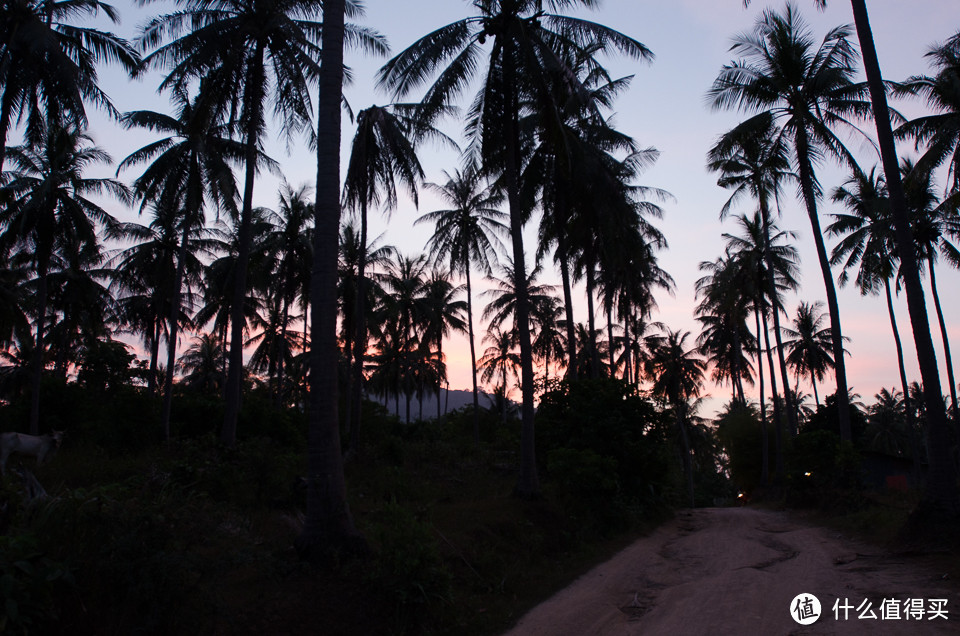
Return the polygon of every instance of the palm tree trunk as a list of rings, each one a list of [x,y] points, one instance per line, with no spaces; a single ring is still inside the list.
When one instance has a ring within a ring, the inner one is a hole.
[[[593,261],[588,255],[586,260],[586,276],[588,319],[588,344],[590,355],[590,378],[595,379],[600,378],[600,363],[596,340],[596,335],[594,297],[594,289],[595,285]]]
[[[785,398],[790,437],[795,437],[798,432],[798,416],[797,409],[790,394],[788,374],[784,356],[779,317],[780,311],[776,287],[770,241],[770,229],[768,205],[765,197],[761,197],[760,205],[763,229],[764,251],[764,258],[768,272],[767,281],[768,287],[767,292],[772,310],[773,316],[775,341],[777,345],[777,349],[780,372]]]
[[[568,362],[568,378],[572,381],[577,380],[577,346],[573,313],[572,290],[568,263],[565,231],[559,218],[555,218],[557,237],[557,260],[559,260],[563,291],[566,322]]]
[[[152,329],[150,347],[150,362],[148,382],[148,392],[152,397],[155,393],[157,388],[159,349],[160,336],[162,329],[162,322],[158,317]]]
[[[249,119],[246,135],[245,164],[245,180],[243,200],[238,237],[238,251],[234,274],[234,284],[231,309],[231,338],[227,382],[225,389],[225,415],[220,437],[223,444],[231,448],[236,443],[237,425],[239,414],[242,389],[244,312],[246,297],[247,269],[252,246],[252,211],[258,147],[258,131],[263,102],[263,62],[264,48],[261,42],[255,51],[248,74],[244,99]]]
[[[849,397],[846,378],[843,341],[837,296],[817,212],[816,196],[814,190],[814,179],[806,128],[800,127],[796,133],[796,150],[802,194],[812,229],[825,288],[831,324],[836,384],[836,397],[841,441],[851,442],[852,438],[849,410]]]
[[[167,349],[167,366],[165,372],[164,394],[161,415],[161,426],[165,442],[171,438],[170,424],[172,405],[173,381],[176,360],[177,340],[182,288],[184,276],[189,232],[185,220],[184,228],[179,247],[177,265],[174,282]]]
[[[769,480],[769,437],[765,404],[764,379],[762,353],[760,310],[758,306],[754,310],[756,326],[758,378],[759,382],[759,399],[761,422],[761,438],[762,444],[761,453],[762,457],[761,474],[761,485],[766,485]]]
[[[442,379],[440,376],[439,371],[441,367],[443,359],[442,350],[442,334],[440,334],[437,340],[438,349],[437,350],[437,359],[438,363],[437,368],[437,421],[441,423],[441,401]]]
[[[906,376],[902,345],[895,317],[889,278],[884,279],[885,294],[887,303],[888,312],[895,342],[898,362],[898,367],[906,408],[908,412],[910,411],[909,400],[909,388]]]
[[[518,135],[517,121],[519,106],[515,88],[514,67],[512,61],[513,53],[509,46],[503,53],[505,61],[504,68],[505,85],[511,93],[507,98],[510,109],[505,115],[506,165],[505,170],[514,266],[514,280],[516,300],[516,317],[520,352],[522,405],[521,410],[521,467],[516,492],[520,497],[529,498],[540,496],[540,487],[536,465],[534,418],[534,386],[533,363],[529,318],[529,306],[524,248],[522,232],[523,226],[518,184],[519,164],[517,154]]]
[[[960,513],[960,506],[953,464],[948,449],[948,436],[947,418],[942,399],[939,374],[919,272],[906,202],[899,171],[898,157],[892,132],[884,85],[871,29],[865,0],[851,0],[852,7],[876,122],[881,156],[891,201],[897,249],[906,292],[914,339],[921,375],[926,410],[930,468],[922,507],[942,516],[953,517]]]
[[[281,327],[280,342],[281,350],[278,362],[277,375],[277,390],[275,398],[275,404],[278,409],[284,405],[283,396],[283,392],[285,376],[285,358],[288,352],[287,334],[289,318],[289,303],[285,294],[283,300],[283,307],[281,317]]]
[[[357,551],[365,551],[365,541],[356,529],[348,506],[339,431],[338,408],[337,295],[336,288],[340,213],[340,150],[345,0],[326,0],[323,5],[323,25],[317,125],[317,178],[314,239],[313,270],[311,279],[312,329],[308,423],[307,471],[307,504],[304,526],[295,543],[300,556],[316,561],[342,548]]]
[[[944,350],[944,356],[950,391],[951,401],[951,409],[957,431],[960,432],[960,422],[957,421],[958,408],[957,399],[957,394],[948,335],[938,291],[935,274],[934,260],[932,254],[928,258],[928,267],[930,275],[931,290],[938,319]]]
[[[606,308],[607,318],[608,343],[609,353],[610,372],[609,374],[611,378],[615,378],[615,367],[616,369],[615,361],[614,342],[612,324],[612,308],[609,304]]]
[[[361,232],[357,271],[355,313],[354,311],[355,331],[352,348],[352,377],[349,384],[349,403],[347,407],[347,419],[350,436],[350,447],[354,454],[360,452],[360,426],[362,414],[363,370],[364,359],[367,342],[367,335],[365,315],[366,307],[366,280],[365,276],[368,226],[367,203],[364,196],[361,201]]]
[[[473,393],[473,433],[475,443],[479,446],[480,442],[479,413],[477,375],[477,368],[474,333],[472,303],[472,291],[469,262],[466,262],[464,268],[466,279],[468,311],[468,331],[471,361],[471,374]]]
[[[771,350],[766,311],[762,311],[763,323],[763,332],[766,349],[770,378],[774,415],[775,457],[775,464],[778,481],[782,481],[785,477],[783,453],[783,421],[780,400],[776,378],[776,371]]]
[[[695,501],[691,451],[689,437],[684,417],[685,403],[682,407],[679,401],[675,404],[676,418],[676,423],[681,434],[681,438],[683,446],[683,466],[687,482],[688,492],[691,508],[695,508]]]
[[[910,399],[908,382],[906,376],[902,345],[895,317],[889,278],[884,278],[884,285],[888,311],[897,351],[898,367],[904,399],[905,413],[909,430],[909,438],[913,463],[913,477],[916,484],[920,484],[920,446],[914,421],[913,410]]]
[[[39,435],[40,396],[43,367],[45,326],[48,294],[48,276],[49,256],[41,254],[38,263],[37,271],[38,275],[38,287],[37,294],[38,312],[35,345],[32,358],[31,385],[31,401],[29,425],[29,434],[34,435]]]

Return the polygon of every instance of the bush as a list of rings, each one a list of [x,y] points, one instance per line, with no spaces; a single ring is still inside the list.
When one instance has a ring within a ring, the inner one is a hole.
[[[376,513],[376,520],[369,534],[377,548],[376,555],[369,569],[369,581],[395,602],[400,627],[408,627],[420,620],[423,612],[428,606],[438,601],[445,602],[450,600],[452,579],[442,560],[435,536],[429,525],[418,520],[412,512],[396,503],[389,503]]]
[[[40,630],[57,620],[59,606],[55,599],[67,588],[74,586],[73,574],[64,563],[50,559],[39,547],[36,537],[30,534],[17,536],[0,536],[0,595],[4,600],[3,613],[0,617],[0,633],[26,634]]]
[[[629,511],[663,506],[665,493],[672,491],[680,469],[670,458],[670,447],[664,432],[670,429],[661,420],[663,416],[647,401],[633,393],[631,387],[619,380],[586,380],[562,385],[542,398],[538,413],[538,457],[546,461],[547,474],[570,504],[575,497],[583,499],[573,508],[581,510],[611,510],[603,521],[618,527]],[[581,472],[588,483],[575,485],[566,473],[567,469]]]

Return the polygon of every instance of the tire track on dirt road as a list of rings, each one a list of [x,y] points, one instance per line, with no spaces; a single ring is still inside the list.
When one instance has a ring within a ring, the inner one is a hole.
[[[746,508],[714,508],[680,512],[674,520],[631,545],[525,615],[506,636],[568,636],[656,634],[683,635],[713,634],[892,635],[960,634],[960,588],[955,582],[960,573],[949,573],[952,580],[943,580],[944,573],[926,570],[893,555],[843,539],[833,531],[805,524],[784,513]],[[880,620],[883,599],[923,599],[926,609],[930,599],[945,599],[948,619]],[[812,625],[803,626],[794,621],[790,613],[791,599],[802,593],[814,594],[822,604],[820,618]],[[855,608],[868,601],[877,619],[859,618]],[[842,608],[835,620],[834,601],[853,605],[844,621]]]

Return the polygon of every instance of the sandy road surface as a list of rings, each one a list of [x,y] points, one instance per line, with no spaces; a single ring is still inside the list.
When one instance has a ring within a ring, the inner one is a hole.
[[[845,540],[834,531],[808,526],[784,514],[747,508],[718,508],[685,512],[650,536],[641,539],[525,615],[507,636],[671,635],[880,634],[960,634],[960,572],[943,579],[945,572],[925,569],[877,549]],[[881,620],[883,599],[918,599],[946,599],[948,619],[898,620]],[[792,599],[800,593],[815,594],[822,604],[822,614],[815,624],[803,626],[793,621],[789,611]],[[839,599],[852,605],[847,621],[834,619],[833,605]],[[855,608],[868,599],[876,619],[859,618]]]

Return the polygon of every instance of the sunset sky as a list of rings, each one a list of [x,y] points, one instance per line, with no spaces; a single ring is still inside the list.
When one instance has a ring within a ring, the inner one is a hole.
[[[671,246],[659,256],[661,265],[676,281],[676,296],[658,294],[659,309],[651,318],[697,334],[699,329],[692,312],[699,262],[718,258],[725,248],[721,233],[738,231],[731,219],[722,224],[717,216],[728,195],[705,169],[705,152],[718,136],[746,117],[742,113],[710,111],[704,96],[722,65],[733,59],[729,49],[731,36],[750,30],[763,8],[782,8],[784,3],[755,1],[745,10],[739,0],[605,0],[598,11],[581,11],[577,14],[611,26],[643,42],[657,57],[651,64],[611,58],[608,66],[615,75],[635,75],[632,85],[616,102],[616,124],[643,146],[655,146],[661,153],[658,163],[643,176],[642,184],[667,190],[676,198],[663,204],[664,218],[656,222]],[[884,78],[895,80],[931,72],[923,56],[930,46],[960,30],[960,14],[956,0],[867,0]],[[860,298],[856,289],[839,289],[841,320],[849,341],[848,384],[868,402],[881,387],[899,386],[894,346],[883,298]],[[473,13],[471,3],[459,0],[367,0],[364,24],[386,35],[395,54],[433,29]],[[799,301],[826,300],[807,217],[790,191],[785,198],[779,227],[796,232],[802,261],[801,292],[786,301],[791,317]],[[416,216],[442,206],[428,194],[423,194],[419,211],[405,198],[387,221],[374,212],[372,236],[385,231],[384,241],[409,254],[421,251],[430,231],[426,226],[411,227]],[[114,69],[104,68],[101,83],[121,111],[137,109],[167,110],[166,98],[155,93],[159,75],[132,82]],[[384,61],[348,51],[347,60],[355,79],[345,93],[354,111],[392,99],[373,87],[373,76]],[[123,131],[99,113],[91,116],[91,135],[118,160],[152,139],[148,133]],[[286,179],[294,186],[315,181],[315,159],[303,143],[290,148],[278,141],[267,149],[282,165]],[[833,0],[825,12],[817,12],[811,0],[796,0],[818,41],[833,26],[853,22],[848,1]],[[960,332],[959,274],[941,263],[937,278],[951,336]],[[469,388],[469,354],[464,338],[446,346],[451,389]],[[130,39],[148,16],[173,7],[161,1],[142,8],[118,1],[124,22],[114,30]],[[456,152],[427,147],[420,156],[429,181],[442,181],[442,170],[458,167]],[[900,299],[896,308],[905,347],[909,380],[919,379],[905,303]],[[266,174],[256,184],[255,203],[275,207],[278,180]],[[826,192],[843,182],[845,175],[828,162],[818,172]],[[866,169],[879,161],[869,144],[852,138],[850,145]],[[926,112],[922,103],[895,103],[908,118]],[[729,397],[729,388],[708,385],[705,390],[723,401]],[[460,136],[461,124],[451,120],[441,126],[449,135]],[[822,225],[827,225],[835,204],[824,202],[821,207]],[[343,148],[346,158],[353,129],[345,119]],[[579,317],[586,320],[582,289],[577,295]],[[135,214],[112,205],[113,212],[130,220]],[[933,339],[942,363],[942,347],[938,330]],[[120,176],[130,182],[138,173],[132,170]],[[746,201],[738,212],[753,212]],[[820,395],[832,392],[831,379]],[[932,299],[927,308],[935,321]],[[531,237],[528,254],[535,252]],[[559,282],[553,274],[546,282]]]

